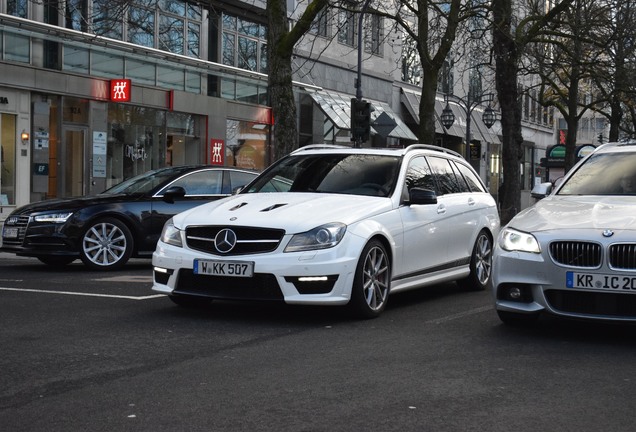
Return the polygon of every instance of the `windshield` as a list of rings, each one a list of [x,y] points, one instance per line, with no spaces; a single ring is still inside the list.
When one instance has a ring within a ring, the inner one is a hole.
[[[158,170],[150,171],[145,173],[128,179],[102,192],[102,194],[145,194],[149,193],[158,186],[163,183],[174,177],[177,172],[172,169],[160,169]]]
[[[253,183],[245,193],[262,192],[315,192],[377,196],[388,197],[394,188],[400,164],[400,157],[391,156],[360,154],[315,154],[313,155],[298,155],[285,158],[263,174]]]
[[[591,155],[563,185],[557,193],[559,195],[636,195],[636,152],[630,153],[619,152],[615,153],[602,153]]]

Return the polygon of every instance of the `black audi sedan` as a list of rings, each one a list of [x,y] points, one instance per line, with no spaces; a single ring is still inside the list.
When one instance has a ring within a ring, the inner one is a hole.
[[[34,257],[49,265],[66,265],[79,258],[91,269],[108,270],[122,267],[131,257],[150,258],[155,248],[165,222],[174,215],[188,209],[229,195],[255,178],[258,173],[233,168],[198,165],[160,168],[129,179],[97,195],[84,197],[46,200],[26,205],[17,209],[8,216],[4,223],[0,251],[14,253],[19,256]]]

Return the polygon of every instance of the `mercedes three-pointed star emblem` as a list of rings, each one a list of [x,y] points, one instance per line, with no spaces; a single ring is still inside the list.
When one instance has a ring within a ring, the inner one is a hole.
[[[227,253],[231,251],[235,246],[237,242],[237,237],[234,231],[226,228],[219,231],[215,237],[214,242],[215,247],[218,252],[223,253]]]

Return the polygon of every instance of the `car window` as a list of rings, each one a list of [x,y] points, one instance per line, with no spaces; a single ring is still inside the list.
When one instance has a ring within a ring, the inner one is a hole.
[[[160,170],[150,171],[126,180],[102,192],[104,194],[117,194],[122,193],[127,194],[144,193],[148,193],[164,182],[168,181],[171,177],[175,176],[175,171],[172,169],[158,169]]]
[[[409,163],[406,176],[406,192],[410,191],[412,188],[416,187],[434,191],[438,194],[437,185],[434,176],[426,160],[423,156],[420,156],[412,159]]]
[[[453,163],[457,168],[463,177],[472,192],[485,192],[485,191],[481,182],[475,173],[466,166],[461,163]]]
[[[228,171],[230,176],[231,190],[230,194],[235,191],[239,188],[244,186],[251,181],[256,177],[256,173],[251,173],[240,171]]]
[[[461,191],[461,188],[449,161],[445,158],[441,158],[432,156],[428,156],[427,158],[432,170],[436,177],[437,182],[439,186],[439,190],[438,195],[443,195],[453,193],[457,193]]]
[[[636,195],[636,153],[621,153],[603,153],[593,154],[565,181],[557,192],[558,195]]]
[[[312,155],[295,155],[287,157],[261,175],[257,181],[245,192],[275,192],[280,191],[333,193],[350,194],[387,197],[394,188],[398,173],[400,158],[393,156],[358,154],[316,154]]]
[[[222,182],[223,170],[205,170],[189,174],[182,177],[173,182],[169,185],[167,187],[179,186],[184,188],[186,192],[186,195],[215,195],[222,194]]]

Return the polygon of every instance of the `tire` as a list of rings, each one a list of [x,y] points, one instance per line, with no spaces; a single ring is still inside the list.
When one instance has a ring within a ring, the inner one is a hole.
[[[182,307],[191,308],[196,308],[203,307],[211,303],[212,300],[208,298],[192,296],[184,295],[169,295],[170,300],[177,305]]]
[[[458,281],[459,286],[464,289],[472,291],[482,291],[486,289],[490,281],[492,269],[493,242],[491,236],[485,231],[481,231],[478,236],[473,249],[470,262],[470,275],[464,279]]]
[[[75,261],[76,257],[60,256],[40,256],[36,258],[43,263],[47,265],[54,266],[65,266]]]
[[[80,247],[80,257],[86,266],[92,269],[101,270],[112,270],[120,268],[129,260],[133,250],[133,238],[131,233],[127,226],[122,222],[114,218],[104,218],[93,222],[82,236]]]
[[[362,252],[359,260],[356,269],[349,306],[353,314],[357,317],[366,319],[375,318],[380,315],[385,308],[387,303],[390,291],[391,271],[391,264],[384,245],[379,240],[371,240],[365,247]]]
[[[536,322],[539,317],[539,313],[532,313],[528,314],[518,313],[507,311],[503,311],[497,310],[497,314],[502,322],[507,325],[520,327],[521,326],[527,326],[532,324]]]

